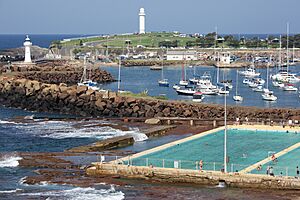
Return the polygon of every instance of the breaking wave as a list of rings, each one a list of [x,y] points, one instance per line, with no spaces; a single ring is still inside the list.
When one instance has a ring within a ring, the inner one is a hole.
[[[72,189],[66,190],[57,190],[44,192],[32,193],[23,193],[19,195],[26,196],[30,196],[45,197],[50,200],[62,199],[67,200],[83,200],[81,199],[88,200],[119,200],[124,199],[125,196],[123,192],[119,191],[116,191],[113,185],[112,184],[110,189],[100,189],[90,188],[92,187],[85,188],[77,187]]]
[[[16,188],[18,189],[12,190],[10,190],[0,191],[0,194],[5,194],[16,193],[24,190],[20,189]]]
[[[136,128],[132,128],[127,131],[123,131],[119,129],[111,128],[113,127],[109,126],[114,124],[104,121],[98,120],[91,121],[42,121],[30,123],[20,123],[15,126],[17,129],[21,129],[27,133],[40,137],[45,137],[55,139],[78,138],[88,138],[105,139],[119,136],[130,135],[134,136],[136,141],[142,141],[146,139],[144,134],[140,133],[140,131]]]
[[[17,167],[19,164],[19,160],[22,160],[22,157],[15,155],[5,155],[1,157],[0,158],[0,168],[8,168]]]

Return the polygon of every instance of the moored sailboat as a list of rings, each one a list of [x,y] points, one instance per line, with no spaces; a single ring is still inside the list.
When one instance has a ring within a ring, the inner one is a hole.
[[[236,101],[243,101],[243,97],[239,95],[238,94],[238,71],[237,69],[236,76],[236,93],[234,97],[233,95],[233,100]]]

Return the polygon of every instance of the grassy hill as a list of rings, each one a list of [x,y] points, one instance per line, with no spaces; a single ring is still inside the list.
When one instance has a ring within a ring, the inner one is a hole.
[[[130,46],[134,46],[141,45],[145,47],[151,47],[155,48],[159,47],[159,43],[165,41],[178,41],[178,46],[184,47],[185,46],[187,41],[195,41],[196,39],[197,38],[188,37],[184,37],[176,36],[175,34],[171,33],[147,33],[140,35],[136,34],[128,35],[117,35],[106,37],[96,37],[92,38],[78,39],[64,42],[60,42],[62,46],[72,46],[77,45],[79,46],[85,43],[93,43],[101,45],[106,47],[107,45],[110,47],[126,47],[128,42],[130,41]]]

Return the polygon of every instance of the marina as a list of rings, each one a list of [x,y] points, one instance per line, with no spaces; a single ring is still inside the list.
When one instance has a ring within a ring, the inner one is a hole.
[[[164,77],[168,79],[170,87],[158,87],[157,82],[161,76],[161,71],[153,71],[148,68],[150,67],[122,67],[122,89],[135,93],[139,93],[147,89],[150,96],[158,96],[163,95],[172,100],[192,101],[192,96],[195,92],[192,88],[196,85],[190,84],[191,88],[187,88],[186,92],[191,95],[178,95],[176,91],[171,86],[177,85],[182,76],[182,71],[180,66],[164,66]],[[269,83],[269,90],[274,92],[274,94],[279,98],[275,101],[263,101],[260,91],[255,92],[251,88],[244,84],[245,80],[244,77],[239,74],[238,80],[236,77],[237,69],[220,69],[220,74],[224,74],[225,79],[232,80],[233,88],[229,90],[228,99],[228,104],[231,105],[254,106],[266,108],[274,108],[278,107],[293,108],[300,108],[300,102],[299,93],[296,91],[285,91],[281,88]],[[217,70],[215,67],[195,66],[196,74],[202,75],[208,71],[211,76],[212,83],[216,83],[217,74]],[[224,98],[220,95],[206,95],[202,101],[203,103],[218,104],[224,104]],[[117,76],[118,72],[116,67],[99,66],[101,69],[105,69],[115,76]],[[261,75],[265,82],[263,87],[267,87],[267,82],[266,78],[267,76],[267,69],[257,69]],[[115,91],[117,87],[116,83],[111,83],[107,84],[103,84],[102,88]],[[239,95],[243,97],[243,101],[234,101],[233,96],[235,96],[236,86],[238,91]],[[187,77],[193,77],[194,72],[194,68],[187,68],[186,71]],[[289,70],[294,73],[297,73],[300,66],[296,65],[297,66],[290,66]],[[277,68],[269,68],[269,77],[277,73]],[[296,88],[299,88],[300,82],[293,84]],[[202,90],[202,93],[211,93],[211,91]],[[185,87],[180,87],[176,86],[177,89]],[[239,84],[235,84],[237,80]],[[261,87],[261,92],[264,90]],[[268,80],[271,83],[271,79]]]

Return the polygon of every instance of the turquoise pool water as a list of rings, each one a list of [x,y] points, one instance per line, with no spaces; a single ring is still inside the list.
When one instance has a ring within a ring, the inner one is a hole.
[[[282,175],[287,176],[296,176],[296,167],[298,166],[300,172],[300,148],[297,148],[286,154],[276,159],[279,161],[275,162],[269,162],[264,165],[263,165],[261,170],[254,170],[250,173],[261,174],[266,174],[267,166],[272,167],[275,175],[280,175],[282,172]]]
[[[177,161],[178,168],[189,169],[197,169],[197,163],[199,160],[203,160],[203,170],[215,170],[219,171],[223,168],[224,144],[224,130],[222,130],[203,137],[184,142],[168,148],[158,151],[133,159],[130,161],[132,165],[145,166],[152,164],[154,166],[161,167],[174,168],[174,161]],[[300,142],[300,134],[293,133],[264,131],[229,129],[227,132],[227,149],[229,160],[228,166],[228,171],[239,171],[266,158],[272,152],[276,153],[296,143]]]

